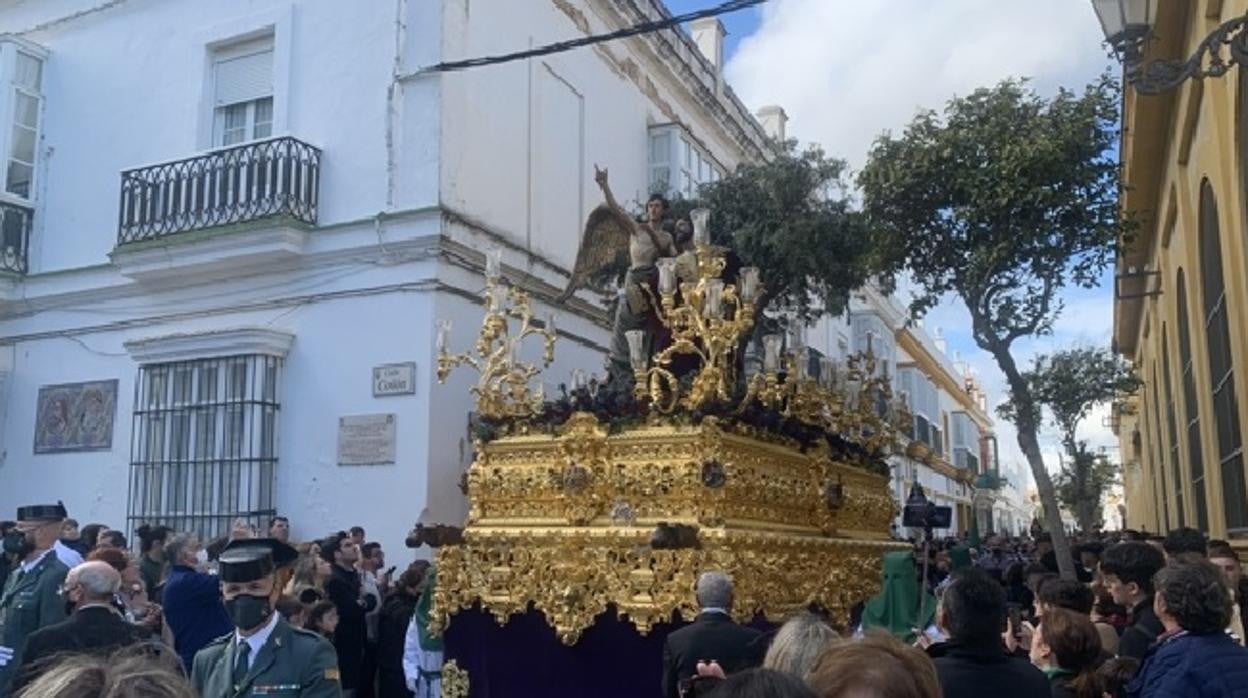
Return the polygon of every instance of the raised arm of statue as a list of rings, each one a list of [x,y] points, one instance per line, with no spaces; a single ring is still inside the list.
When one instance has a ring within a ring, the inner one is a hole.
[[[631,217],[628,214],[619,204],[613,195],[608,183],[608,173],[607,169],[600,169],[595,163],[595,180],[603,192],[606,203],[610,208],[631,221]]]

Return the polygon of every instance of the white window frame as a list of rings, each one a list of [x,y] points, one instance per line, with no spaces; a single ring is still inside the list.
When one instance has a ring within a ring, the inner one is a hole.
[[[48,53],[45,49],[29,42],[12,37],[2,37],[0,41],[0,86],[4,90],[0,97],[0,169],[0,198],[19,205],[33,206],[38,197],[41,176],[40,169],[41,162],[40,153],[43,130],[45,95],[44,88],[47,79]],[[14,148],[13,133],[16,127],[18,92],[34,99],[37,103],[35,125],[33,157],[28,195],[24,196],[9,191],[8,171]],[[16,75],[18,54],[24,54],[40,62],[40,82],[37,93],[17,84]]]
[[[215,90],[215,63],[219,55],[232,47],[271,36],[273,55],[273,92],[272,125],[270,138],[289,135],[288,129],[292,64],[292,43],[293,7],[287,6],[253,13],[226,20],[197,34],[194,43],[203,47],[203,69],[201,83],[199,117],[196,140],[199,149],[204,152],[217,149]]]
[[[268,96],[259,96],[252,99],[224,104],[216,104],[217,82],[219,78],[222,64],[266,53],[270,55],[270,67],[274,63],[275,55],[273,36],[263,36],[217,48],[213,53],[213,91],[214,99],[212,119],[213,123],[213,146],[217,148],[231,147],[271,137],[273,129],[273,105],[275,97],[275,89],[270,89]],[[228,143],[225,142],[227,114],[233,109],[243,107],[243,127],[244,133],[242,139]],[[259,104],[267,100],[269,104],[269,112],[268,133],[257,133]],[[273,87],[273,74],[269,78],[271,88]]]
[[[693,198],[701,185],[717,181],[722,178],[724,169],[698,140],[684,127],[675,123],[652,125],[649,131],[647,159],[650,176],[649,183],[651,193],[659,193],[672,198]],[[660,137],[668,138],[666,155],[655,155],[656,139]],[[664,187],[663,172],[667,177]]]

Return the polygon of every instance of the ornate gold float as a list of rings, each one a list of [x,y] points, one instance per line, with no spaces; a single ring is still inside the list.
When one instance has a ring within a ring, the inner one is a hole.
[[[666,329],[666,344],[627,332],[634,383],[627,397],[635,402],[630,420],[596,406],[584,386],[555,409],[528,386],[538,369],[517,363],[515,346],[527,334],[542,334],[547,364],[553,356],[553,320],[544,333],[533,330],[528,296],[503,290],[496,260],[487,263],[487,311],[474,357],[448,354],[444,331],[438,341],[440,378],[455,365],[467,363],[479,369],[478,406],[495,428],[479,442],[466,478],[470,510],[462,544],[440,549],[433,624],[442,626],[459,610],[478,603],[501,623],[531,607],[543,613],[562,641],[571,645],[603,613],[613,608],[643,633],[679,614],[688,619],[696,612],[694,585],[700,572],[716,568],[732,574],[736,589],[735,614],[744,621],[759,613],[774,621],[815,604],[845,621],[852,606],[878,590],[881,553],[896,547],[888,535],[897,506],[889,491],[885,456],[907,448],[910,440],[894,424],[909,424],[903,400],[894,400],[888,375],[868,351],[839,366],[825,359],[812,370],[808,350],[774,335],[763,337],[763,370],[746,378],[740,353],[754,321],[761,284],[756,269],[741,269],[734,279],[723,280],[726,250],[709,245],[704,214],[694,216],[695,248],[682,259],[659,260],[655,288],[647,288],[656,325]],[[680,375],[678,355],[694,357],[693,368]],[[519,320],[519,333],[511,336],[508,319]]]

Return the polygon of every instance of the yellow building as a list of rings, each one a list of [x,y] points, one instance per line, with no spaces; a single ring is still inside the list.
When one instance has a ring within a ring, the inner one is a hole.
[[[1248,69],[1236,67],[1223,76],[1191,81],[1159,96],[1142,96],[1129,87],[1124,90],[1122,154],[1126,184],[1123,209],[1136,215],[1141,225],[1118,263],[1115,293],[1114,340],[1116,349],[1134,362],[1144,385],[1114,419],[1123,452],[1127,527],[1161,532],[1183,525],[1199,527],[1214,537],[1248,540],[1248,497],[1242,436],[1248,429],[1248,232],[1245,215],[1248,194]],[[1152,40],[1147,43],[1146,58],[1187,58],[1217,25],[1248,12],[1248,0],[1180,0],[1160,3]]]

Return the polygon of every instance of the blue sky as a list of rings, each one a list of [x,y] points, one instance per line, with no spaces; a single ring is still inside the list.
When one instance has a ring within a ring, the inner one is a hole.
[[[762,7],[753,7],[747,9],[719,16],[726,29],[725,55],[730,56],[735,52],[742,38],[755,32],[761,23],[762,13]],[[673,14],[678,14],[705,9],[721,4],[721,0],[667,0],[666,4]]]
[[[778,103],[790,115],[789,135],[805,142],[819,142],[829,153],[847,159],[852,171],[862,167],[870,142],[883,131],[901,129],[920,108],[940,108],[948,98],[1011,77],[1028,77],[1041,94],[1051,94],[1059,86],[1080,89],[1108,68],[1098,23],[1087,0],[860,0],[770,0],[761,6],[720,17],[727,29],[726,56],[728,81],[749,108]],[[1112,324],[1112,275],[1107,271],[1101,288],[1067,290],[1062,297],[1066,308],[1050,336],[1016,343],[1015,358],[1025,365],[1032,356],[1081,343],[1108,346]],[[949,342],[950,355],[959,354],[980,378],[993,405],[1003,400],[1005,383],[993,360],[976,346],[970,334],[969,317],[959,301],[951,298],[924,319],[929,332],[940,326]],[[1104,409],[1086,419],[1081,435],[1095,446],[1113,446],[1117,440],[1102,425]],[[997,423],[1003,465],[1025,464],[1011,425]],[[715,6],[722,0],[666,0],[671,12],[680,13]],[[1047,438],[1046,462],[1057,463],[1057,443]]]

